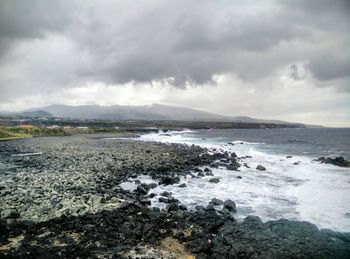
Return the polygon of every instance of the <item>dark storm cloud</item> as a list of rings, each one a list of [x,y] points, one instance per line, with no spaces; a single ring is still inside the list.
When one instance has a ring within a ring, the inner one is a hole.
[[[348,77],[350,72],[349,65],[350,56],[348,29],[350,22],[347,1],[281,1],[275,2],[247,1],[92,1],[0,0],[0,53],[6,54],[7,58],[0,59],[1,65],[12,71],[14,76],[0,74],[0,83],[3,92],[21,89],[30,88],[32,92],[53,88],[77,86],[85,81],[118,84],[130,82],[151,82],[155,80],[165,80],[182,88],[186,83],[195,84],[213,83],[213,76],[217,74],[234,74],[247,81],[254,81],[271,75],[278,69],[290,66],[298,62],[307,63],[311,74],[320,81],[336,80]],[[15,47],[18,43],[28,47],[29,52],[17,55]],[[302,80],[296,70],[289,75]],[[31,44],[36,44],[36,52],[31,53]],[[61,42],[53,50],[49,48],[57,41]],[[39,43],[32,43],[32,39],[41,39]]]
[[[67,24],[71,20],[69,6],[57,0],[44,1],[40,0],[32,0],[28,1],[22,0],[0,0],[0,54],[9,50],[17,41],[38,38],[43,38],[47,32],[55,32],[62,31]]]
[[[189,1],[185,4],[181,3],[158,2],[153,8],[146,8],[141,15],[136,14],[121,18],[119,21],[122,26],[115,26],[107,16],[98,22],[105,24],[92,33],[83,30],[75,40],[86,47],[94,55],[98,64],[105,64],[98,68],[92,67],[91,73],[96,72],[112,82],[121,83],[132,81],[144,82],[166,78],[173,78],[175,85],[183,85],[187,82],[202,84],[212,81],[213,74],[235,73],[248,80],[268,75],[275,68],[277,64],[269,64],[270,60],[266,60],[262,67],[257,67],[255,58],[251,54],[267,52],[282,42],[305,37],[311,34],[301,26],[288,24],[279,13],[248,14],[244,16],[235,10],[237,6],[232,6],[223,1],[214,6],[211,2],[201,2]],[[242,63],[253,64],[254,69],[247,71]],[[127,5],[123,11],[130,13]],[[95,12],[92,16],[99,17],[99,13]]]

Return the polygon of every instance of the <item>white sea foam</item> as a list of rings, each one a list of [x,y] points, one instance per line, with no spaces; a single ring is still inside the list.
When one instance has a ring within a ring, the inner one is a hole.
[[[248,215],[257,215],[265,221],[283,218],[294,220],[305,220],[313,223],[322,228],[327,228],[339,231],[350,231],[350,170],[330,165],[320,164],[307,157],[297,156],[287,159],[285,154],[278,155],[270,154],[257,150],[256,146],[264,143],[251,143],[238,140],[232,142],[244,144],[231,145],[224,143],[216,143],[211,139],[200,139],[182,132],[170,132],[166,135],[158,134],[141,135],[140,140],[174,143],[197,144],[212,149],[234,152],[240,157],[244,157],[241,162],[247,164],[252,168],[241,167],[239,172],[231,171],[224,169],[213,169],[214,176],[219,178],[220,182],[216,184],[208,181],[212,176],[206,176],[202,178],[181,178],[181,182],[186,184],[187,188],[180,188],[176,185],[165,186],[161,185],[151,191],[158,194],[164,191],[169,191],[185,205],[192,209],[197,205],[205,206],[213,198],[218,198],[223,200],[232,199],[237,203],[238,212],[237,217],[242,218]],[[152,200],[152,206],[165,207],[163,203],[158,203],[158,196]],[[142,182],[152,182],[153,180],[146,176],[139,177]],[[267,171],[259,171],[254,168],[260,164],[266,167]],[[132,185],[136,188],[135,184],[130,183],[122,188],[131,189]],[[236,177],[242,175],[242,180]]]

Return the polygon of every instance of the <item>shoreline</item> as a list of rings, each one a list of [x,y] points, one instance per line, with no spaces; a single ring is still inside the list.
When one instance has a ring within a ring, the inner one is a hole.
[[[0,177],[1,211],[1,223],[0,256],[24,257],[28,252],[31,257],[121,256],[127,257],[146,256],[178,257],[193,256],[200,258],[228,258],[236,256],[248,258],[258,254],[260,258],[304,256],[315,258],[331,257],[336,258],[345,258],[350,256],[350,233],[341,233],[325,230],[319,230],[311,223],[280,220],[263,223],[258,217],[248,217],[242,222],[236,222],[232,206],[219,211],[212,206],[199,208],[195,211],[188,211],[169,195],[167,209],[163,211],[148,207],[152,186],[139,184],[135,192],[124,191],[118,184],[145,173],[163,184],[175,184],[179,176],[188,175],[202,166],[209,168],[219,159],[227,159],[231,165],[236,159],[228,155],[217,154],[209,155],[206,149],[195,146],[122,140],[107,141],[95,134],[91,135],[54,138],[35,138],[1,143]],[[16,157],[11,154],[43,152],[42,156]]]

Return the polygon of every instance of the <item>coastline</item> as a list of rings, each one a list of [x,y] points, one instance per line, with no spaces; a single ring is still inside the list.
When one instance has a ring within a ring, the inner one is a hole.
[[[103,138],[109,135],[79,135],[56,138],[40,138],[20,140],[0,143],[1,147],[1,222],[0,257],[75,257],[130,256],[192,258],[231,258],[235,257],[246,258],[257,256],[261,258],[297,258],[301,257],[316,258],[348,258],[350,254],[350,234],[319,230],[312,223],[281,220],[263,223],[258,217],[248,217],[242,222],[237,222],[233,211],[222,210],[218,211],[211,206],[199,208],[195,211],[188,211],[180,207],[177,201],[169,202],[168,210],[161,211],[157,208],[148,208],[152,186],[140,184],[134,193],[123,189],[118,184],[145,173],[163,184],[175,184],[179,176],[188,175],[202,166],[209,168],[217,159],[227,159],[232,163],[231,155],[210,154],[203,148],[178,144],[164,144],[152,142],[142,142],[124,139],[129,134],[121,134],[119,139],[109,141]],[[16,157],[11,154],[43,152],[41,155]]]

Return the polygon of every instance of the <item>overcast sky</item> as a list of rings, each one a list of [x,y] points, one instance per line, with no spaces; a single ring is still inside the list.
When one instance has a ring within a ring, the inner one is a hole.
[[[280,1],[222,0],[208,1],[176,0],[172,1],[134,0],[117,1],[113,0],[0,0],[0,110],[18,110],[58,103],[76,105],[80,104],[123,105],[145,105],[156,103],[194,108],[226,115],[238,116],[242,115],[268,119],[276,119],[333,126],[350,126],[350,0],[290,0]]]

